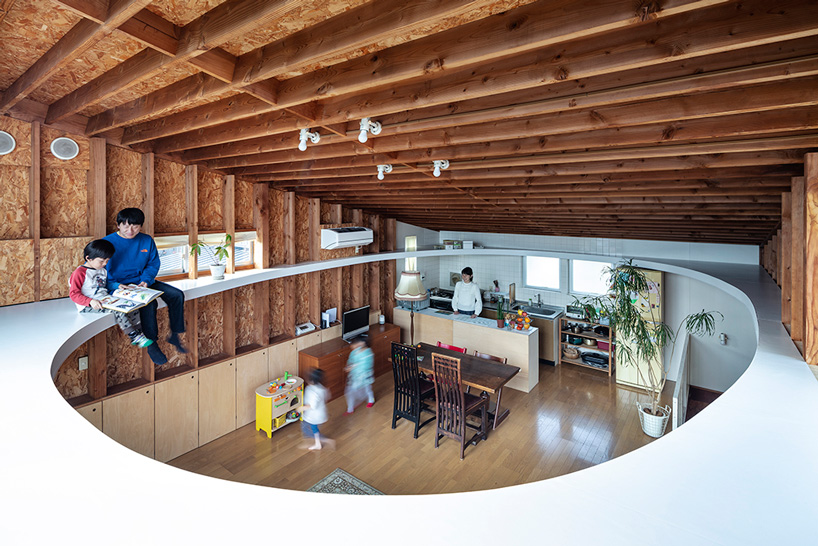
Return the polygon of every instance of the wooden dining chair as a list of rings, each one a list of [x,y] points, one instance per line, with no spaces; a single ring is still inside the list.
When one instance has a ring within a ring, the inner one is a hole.
[[[487,438],[488,430],[488,398],[476,396],[463,392],[461,378],[460,359],[439,354],[432,353],[437,417],[437,423],[435,439],[435,449],[439,444],[439,440],[444,436],[460,441],[460,460],[464,458],[466,440],[465,435],[467,426],[474,428],[467,421],[467,417],[479,411],[481,424],[475,435],[471,438],[470,443],[476,444],[479,436],[483,441]]]
[[[474,356],[481,358],[498,362],[503,364],[507,364],[507,357],[501,357],[479,352],[480,351],[474,350]]]
[[[434,393],[434,384],[420,376],[417,359],[417,351],[415,347],[392,342],[392,362],[393,376],[395,385],[392,424],[392,429],[395,429],[398,419],[404,418],[414,423],[414,438],[417,439],[420,428],[434,419],[434,416],[421,423],[421,411],[431,412],[435,411],[424,400],[432,397]]]
[[[437,347],[438,347],[455,351],[465,354],[467,353],[467,349],[443,343],[438,341],[437,343]]]

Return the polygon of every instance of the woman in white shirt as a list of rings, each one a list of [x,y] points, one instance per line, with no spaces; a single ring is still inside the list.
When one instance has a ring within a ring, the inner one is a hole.
[[[461,281],[456,284],[452,301],[452,306],[455,314],[466,314],[471,316],[471,318],[475,318],[482,312],[482,296],[478,285],[472,282],[473,272],[470,267],[465,267],[461,272]]]

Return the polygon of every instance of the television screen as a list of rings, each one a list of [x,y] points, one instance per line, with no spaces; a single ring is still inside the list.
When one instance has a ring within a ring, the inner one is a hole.
[[[368,331],[369,327],[370,306],[369,305],[344,312],[342,318],[342,337],[345,341],[349,341],[353,338]]]

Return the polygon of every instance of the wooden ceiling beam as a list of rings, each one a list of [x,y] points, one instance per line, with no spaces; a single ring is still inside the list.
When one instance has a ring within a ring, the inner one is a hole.
[[[85,19],[81,20],[7,88],[0,98],[0,113],[5,112],[16,104],[75,59],[112,32],[122,23],[149,4],[152,0],[119,0],[111,4],[106,13],[105,21],[101,24]]]

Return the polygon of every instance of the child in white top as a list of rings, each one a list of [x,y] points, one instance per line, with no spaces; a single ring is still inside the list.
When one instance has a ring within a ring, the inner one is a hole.
[[[329,390],[324,385],[324,371],[317,368],[311,370],[308,380],[308,384],[304,393],[304,403],[302,407],[302,430],[305,438],[314,438],[315,443],[307,448],[311,450],[322,450],[322,442],[334,446],[334,441],[321,435],[318,426],[328,421],[327,404],[330,394]]]

